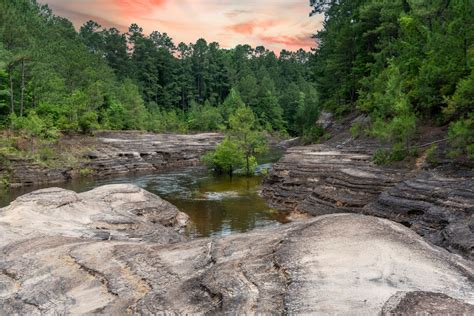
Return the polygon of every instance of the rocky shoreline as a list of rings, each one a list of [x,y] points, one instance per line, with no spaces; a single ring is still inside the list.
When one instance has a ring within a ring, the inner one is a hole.
[[[474,314],[474,175],[472,170],[453,172],[420,168],[380,167],[371,162],[374,145],[360,144],[343,131],[325,144],[290,148],[265,179],[262,193],[276,209],[312,216],[295,216],[292,223],[224,237],[189,240],[183,232],[189,218],[171,204],[133,185],[110,185],[79,194],[58,188],[43,189],[22,196],[0,211],[0,314],[134,314],[153,315],[159,313],[182,314],[270,313],[283,314],[450,314],[463,315]],[[196,164],[201,154],[213,148],[221,138],[216,134],[182,136],[124,133],[103,133],[98,139],[102,145],[87,153],[87,165],[96,175],[104,176]]]
[[[336,124],[328,118],[320,124],[325,126],[332,135],[331,139],[323,144],[290,148],[281,160],[275,164],[264,182],[262,194],[274,208],[282,211],[308,214],[312,216],[340,213],[356,213],[389,219],[410,228],[430,242],[471,260],[474,260],[474,170],[470,168],[459,169],[452,166],[433,168],[421,158],[412,165],[378,166],[371,160],[375,150],[385,146],[373,139],[352,137],[347,128],[351,123],[364,121],[363,117],[349,117],[347,121]]]
[[[69,139],[70,146],[84,148],[84,152],[79,166],[75,168],[68,167],[54,168],[40,164],[32,159],[10,158],[7,164],[0,165],[0,175],[7,179],[10,187],[18,187],[45,184],[59,183],[83,176],[82,172],[92,177],[101,177],[119,175],[136,172],[153,171],[186,166],[193,166],[199,164],[202,155],[211,150],[221,141],[222,135],[214,133],[207,133],[191,135],[158,134],[138,132],[98,132],[94,137],[82,136],[74,136]]]
[[[273,207],[283,211],[295,211],[317,216],[336,213],[356,213],[376,216],[389,219],[407,226],[434,244],[472,260],[474,256],[474,172],[467,170],[461,175],[438,171],[411,170],[382,167],[374,165],[370,160],[370,155],[350,150],[339,150],[326,145],[311,146],[291,148],[287,153],[274,167],[264,182],[263,194],[270,202]]]
[[[98,188],[81,194],[54,188],[37,191],[20,197],[9,206],[0,210],[0,314],[24,314],[33,315],[56,314],[134,314],[151,315],[159,313],[186,314],[264,313],[289,314],[312,313],[335,314],[351,314],[440,313],[473,314],[474,307],[474,267],[472,262],[429,244],[408,228],[388,220],[357,214],[335,214],[225,237],[188,240],[181,232],[188,218],[167,202],[133,185],[113,185]]]

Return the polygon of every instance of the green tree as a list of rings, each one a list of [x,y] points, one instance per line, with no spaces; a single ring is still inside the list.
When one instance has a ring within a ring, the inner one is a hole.
[[[247,106],[241,106],[230,116],[229,121],[230,129],[227,131],[231,141],[235,142],[244,156],[246,175],[249,176],[253,174],[258,163],[255,155],[267,151],[266,140],[263,134],[256,129],[256,118],[251,108]]]
[[[226,137],[217,147],[215,151],[211,152],[204,156],[203,160],[212,168],[218,173],[227,174],[232,178],[234,171],[242,167],[244,159],[244,155],[238,144],[230,139],[231,138]]]

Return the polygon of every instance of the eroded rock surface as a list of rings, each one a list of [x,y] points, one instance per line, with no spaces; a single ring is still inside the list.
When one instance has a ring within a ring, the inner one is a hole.
[[[263,194],[276,209],[288,211],[296,210],[309,213],[316,216],[325,214],[347,212],[353,212],[361,209],[369,203],[375,200],[380,193],[400,182],[406,171],[379,167],[372,163],[370,153],[362,150],[340,150],[324,145],[314,145],[310,146],[290,148],[282,159],[276,164],[265,180]]]
[[[157,134],[139,133],[129,133],[103,132],[96,135],[100,145],[95,147],[93,151],[87,155],[90,160],[85,166],[93,169],[95,174],[101,176],[106,176],[132,172],[146,171],[185,166],[191,166],[199,164],[203,154],[215,148],[222,138],[220,134],[211,133],[191,135]]]
[[[382,310],[382,316],[401,315],[474,315],[474,306],[440,293],[415,291],[413,292],[398,292],[387,301]]]
[[[316,216],[327,214],[348,212],[366,214],[386,218],[406,225],[431,242],[470,259],[474,259],[474,173],[470,171],[454,174],[444,172],[411,170],[376,166],[371,160],[371,149],[354,146],[338,149],[331,145],[315,145],[288,149],[286,154],[274,167],[264,182],[263,194],[275,208],[286,211],[297,211]]]
[[[305,221],[221,238],[207,238],[188,241],[178,232],[187,218],[174,207],[153,195],[131,185],[117,185],[103,187],[81,194],[59,189],[42,190],[20,197],[8,207],[0,210],[0,314],[129,314],[154,315],[161,312],[185,314],[214,314],[255,312],[282,313],[376,314],[381,312],[387,301],[399,292],[418,291],[440,293],[469,307],[474,303],[474,264],[439,248],[433,247],[408,228],[384,219],[354,214],[325,215]]]
[[[404,224],[435,244],[446,248],[453,252],[460,253],[474,261],[474,172],[467,171],[460,175],[451,175],[434,172],[423,172],[413,178],[402,182],[379,196],[376,201],[366,206],[364,210],[365,214],[388,218]]]
[[[0,163],[0,178],[6,178],[12,187],[26,186],[30,185],[63,182],[81,176],[81,169],[92,175],[101,177],[128,173],[133,172],[152,171],[184,166],[192,166],[198,164],[203,154],[215,148],[222,138],[220,134],[210,133],[190,135],[159,134],[136,132],[100,132],[94,137],[76,136],[60,141],[66,143],[70,146],[77,148],[78,153],[82,152],[83,157],[78,166],[60,168],[47,166],[38,163],[31,159],[12,158],[6,163]]]

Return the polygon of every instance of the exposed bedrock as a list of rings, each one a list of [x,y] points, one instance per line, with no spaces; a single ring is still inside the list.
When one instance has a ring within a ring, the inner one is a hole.
[[[85,152],[80,165],[74,168],[68,167],[58,168],[48,167],[40,164],[31,159],[13,159],[5,166],[0,165],[0,177],[7,177],[11,186],[21,186],[39,184],[64,182],[80,175],[80,170],[85,170],[92,175],[101,177],[124,174],[131,172],[153,171],[176,167],[198,165],[203,154],[215,148],[222,138],[222,134],[208,133],[192,135],[159,134],[136,132],[98,132],[95,137],[75,136],[63,142],[69,142],[71,147],[76,147],[78,151]]]
[[[351,212],[372,215],[389,219],[406,225],[431,242],[472,259],[474,250],[474,175],[472,171],[454,175],[432,171],[413,171],[376,166],[372,163],[370,153],[356,148],[338,150],[326,145],[315,145],[289,149],[287,153],[274,167],[264,182],[263,194],[275,208],[287,211],[298,211],[317,216],[326,214]]]
[[[100,145],[95,147],[93,151],[86,156],[91,160],[85,166],[94,170],[94,173],[100,176],[105,176],[131,172],[155,170],[159,170],[167,168],[196,165],[200,163],[200,160],[203,154],[215,148],[222,138],[220,134],[211,133],[191,135],[159,134],[127,133],[103,132],[96,135]]]
[[[281,210],[291,211],[296,210],[316,215],[345,212],[359,210],[372,201],[382,192],[400,182],[406,171],[382,168],[372,164],[370,154],[364,151],[348,151],[338,150],[326,145],[314,145],[310,146],[290,148],[285,155],[273,168],[265,180],[263,194],[273,206]]]
[[[221,238],[207,238],[187,241],[179,231],[188,219],[170,204],[130,184],[103,187],[81,194],[59,189],[37,191],[19,198],[9,206],[0,210],[0,314],[109,314],[114,315],[131,314],[154,315],[161,312],[185,314],[266,313],[377,314],[383,311],[408,312],[426,310],[436,313],[471,311],[474,300],[474,267],[472,262],[429,244],[407,227],[384,219],[356,214],[325,215],[304,221]],[[411,303],[401,306],[402,299]],[[442,304],[431,303],[439,298]]]
[[[465,171],[464,176],[454,176],[432,172],[423,172],[411,179],[402,182],[391,189],[384,192],[373,202],[366,206],[363,212],[367,214],[391,219],[406,225],[431,242],[454,252],[461,254],[474,261],[474,172]]]

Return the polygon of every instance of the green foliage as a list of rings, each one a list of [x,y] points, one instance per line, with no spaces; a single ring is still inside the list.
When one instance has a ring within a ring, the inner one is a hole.
[[[450,149],[449,151],[449,155],[454,158],[458,158],[466,155],[469,159],[474,160],[474,115],[472,112],[469,117],[453,122],[450,126],[448,134],[449,144]]]
[[[311,0],[314,13],[321,13],[325,15],[324,27],[317,35],[319,46],[311,63],[322,106],[336,113],[357,108],[369,114],[373,123],[371,134],[393,144],[392,153],[378,152],[375,158],[379,161],[398,160],[407,152],[418,121],[430,120],[444,124],[470,115],[474,110],[474,80],[472,68],[474,64],[474,2],[462,0],[448,1],[362,0],[325,1]],[[463,122],[451,125],[452,152],[466,154],[466,144],[460,144],[461,135],[466,135],[466,130],[462,128]],[[360,133],[358,127],[353,127],[354,136]]]
[[[294,111],[289,104],[293,103],[291,91],[282,93],[289,84],[295,90],[304,91],[309,84],[310,74],[307,65],[310,54],[302,50],[295,52],[282,51],[279,58],[273,53],[263,47],[253,48],[248,45],[239,45],[233,49],[222,49],[217,42],[209,43],[202,38],[191,44],[180,43],[176,45],[167,34],[155,31],[146,36],[140,26],[132,24],[126,34],[114,28],[105,28],[93,21],[87,21],[77,33],[72,23],[66,19],[54,15],[49,8],[34,1],[25,0],[11,1],[0,0],[0,128],[7,127],[8,116],[25,117],[30,110],[34,110],[41,121],[47,125],[52,121],[56,130],[89,133],[96,129],[127,129],[160,131],[217,130],[228,124],[229,116],[246,102],[256,114],[259,125],[273,131],[284,132],[289,122],[293,122]],[[28,122],[13,122],[30,129]],[[33,114],[28,120],[33,121],[38,119]],[[283,108],[282,100],[289,103]],[[26,89],[21,93],[22,85]]]
[[[223,122],[223,118],[219,108],[211,106],[209,102],[205,102],[205,105],[200,105],[195,102],[191,104],[191,107],[188,113],[188,125],[190,130],[199,131],[215,131],[219,130],[222,126]]]
[[[206,156],[205,161],[216,171],[220,173],[227,173],[231,175],[238,167],[243,166],[247,176],[253,175],[258,164],[256,157],[257,154],[261,154],[267,152],[266,138],[257,128],[257,119],[251,108],[241,103],[241,100],[235,97],[233,97],[240,105],[229,116],[228,123],[228,127],[226,131],[226,137],[223,143],[219,145],[215,152],[211,153]],[[237,104],[228,102],[228,104]]]
[[[316,125],[306,128],[303,132],[302,140],[304,144],[313,144],[319,142],[320,138],[324,135],[324,130],[322,127],[315,124]]]
[[[425,151],[426,159],[426,161],[432,165],[437,165],[438,163],[437,155],[438,147],[437,145],[432,145]]]
[[[53,140],[59,138],[59,131],[54,125],[53,121],[49,117],[43,118],[45,119],[40,118],[34,110],[30,110],[27,116],[19,117],[14,114],[14,113],[9,116],[10,126],[13,130],[17,130],[21,131],[26,135],[32,137],[40,137],[40,138]]]
[[[233,172],[244,165],[244,154],[237,143],[233,141],[227,136],[217,147],[215,151],[207,154],[203,157],[204,162],[217,173],[227,174],[231,177],[233,176]]]
[[[357,122],[353,124],[350,129],[351,134],[354,139],[359,138],[363,133],[364,128],[362,124],[359,122]]]
[[[99,128],[98,120],[98,116],[96,112],[88,111],[80,115],[78,124],[79,126],[80,131],[86,134],[90,134],[91,133],[95,130]]]
[[[255,155],[263,153],[267,151],[266,140],[263,134],[256,129],[256,118],[251,108],[246,106],[241,106],[229,117],[229,124],[230,128],[227,133],[231,139],[237,144],[244,155],[246,175],[249,176],[254,174],[255,169],[258,164]]]

